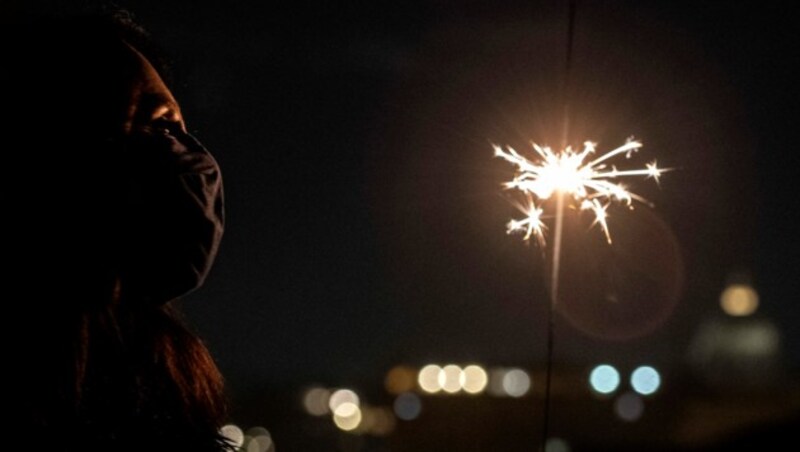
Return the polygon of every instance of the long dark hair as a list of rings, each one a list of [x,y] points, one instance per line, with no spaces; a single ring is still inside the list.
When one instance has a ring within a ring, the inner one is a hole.
[[[14,322],[26,332],[20,342],[12,345],[14,361],[19,364],[15,383],[26,399],[19,409],[23,426],[59,450],[221,450],[227,446],[217,431],[225,416],[222,378],[205,344],[187,328],[173,305],[143,302],[119,286],[118,248],[114,241],[115,223],[106,209],[119,201],[105,188],[117,176],[104,169],[107,122],[116,120],[104,111],[104,88],[114,74],[114,53],[125,42],[143,54],[165,78],[169,78],[162,58],[145,33],[124,11],[107,14],[66,18],[29,17],[3,18],[1,41],[12,88],[3,106],[12,117],[2,138],[7,167],[27,171],[8,206],[14,225],[9,235],[23,251],[9,257],[17,269],[11,279],[33,299],[21,302]]]

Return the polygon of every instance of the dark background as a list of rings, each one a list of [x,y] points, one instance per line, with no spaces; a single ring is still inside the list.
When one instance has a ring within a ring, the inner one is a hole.
[[[227,378],[237,423],[270,427],[280,450],[311,450],[297,445],[290,420],[298,415],[301,390],[309,384],[355,387],[379,403],[384,372],[398,363],[457,362],[544,368],[547,271],[539,251],[504,233],[505,224],[515,213],[499,186],[512,175],[510,166],[492,157],[491,143],[508,144],[526,152],[528,140],[557,145],[562,115],[567,6],[565,1],[495,2],[411,1],[405,2],[269,2],[121,1],[169,52],[188,128],[217,156],[225,175],[228,225],[221,254],[206,287],[181,302],[191,322],[208,343]],[[634,264],[664,269],[628,321],[597,327],[580,309],[557,316],[555,363],[585,370],[600,362],[612,362],[626,369],[648,362],[684,383],[690,344],[704,325],[724,317],[718,298],[730,278],[752,282],[762,300],[755,319],[772,322],[781,334],[779,391],[796,388],[800,359],[800,309],[795,246],[798,95],[797,76],[799,31],[789,2],[578,1],[571,86],[571,143],[592,139],[607,151],[633,135],[646,144],[635,164],[652,161],[677,170],[664,174],[660,188],[651,181],[633,180],[634,191],[655,202],[656,209],[612,210],[611,233]],[[58,13],[95,10],[101,2],[50,2],[32,2],[34,10]],[[579,293],[595,291],[567,270],[564,283]],[[679,248],[683,263],[668,260],[658,250]],[[626,241],[627,230],[641,239]],[[553,424],[568,422],[564,413]]]

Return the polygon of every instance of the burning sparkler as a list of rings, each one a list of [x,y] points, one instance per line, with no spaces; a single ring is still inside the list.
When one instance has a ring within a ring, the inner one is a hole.
[[[511,219],[507,226],[507,233],[523,232],[526,242],[535,236],[541,248],[545,249],[544,203],[555,196],[556,200],[555,225],[555,237],[552,254],[552,270],[550,283],[551,301],[548,314],[547,363],[546,373],[542,449],[546,449],[549,427],[550,391],[554,342],[554,324],[553,313],[558,297],[563,211],[566,202],[572,201],[574,207],[594,212],[593,226],[598,224],[610,245],[611,235],[608,228],[606,211],[612,202],[618,202],[633,208],[633,200],[650,205],[646,199],[628,190],[626,186],[614,180],[619,178],[642,176],[654,179],[658,184],[660,176],[668,169],[659,168],[654,160],[643,168],[619,170],[615,165],[608,163],[611,159],[623,155],[628,159],[643,146],[639,141],[629,139],[622,146],[592,159],[596,152],[596,143],[585,141],[582,151],[577,152],[568,146],[560,152],[531,143],[540,159],[530,160],[509,147],[494,146],[495,155],[516,166],[516,174],[512,180],[503,184],[505,188],[518,190],[525,196],[525,202],[515,204],[525,215],[524,219]]]
[[[512,219],[507,226],[507,233],[524,232],[525,241],[535,236],[540,246],[544,247],[546,226],[543,221],[543,201],[550,199],[554,194],[571,198],[579,209],[592,211],[595,217],[593,225],[599,225],[610,245],[612,241],[607,222],[607,207],[615,201],[631,207],[634,200],[651,206],[646,199],[628,190],[626,186],[612,180],[624,177],[641,176],[652,178],[658,183],[662,173],[669,170],[658,168],[656,161],[646,164],[644,169],[618,170],[616,166],[608,163],[610,159],[624,154],[627,159],[642,147],[641,142],[629,139],[625,144],[588,162],[588,158],[596,153],[596,143],[586,141],[581,152],[576,152],[570,146],[556,154],[551,148],[532,144],[540,159],[533,162],[509,147],[494,146],[495,156],[502,158],[516,166],[517,172],[511,181],[504,183],[504,188],[520,190],[525,195],[525,204],[515,204],[526,216],[521,219]]]

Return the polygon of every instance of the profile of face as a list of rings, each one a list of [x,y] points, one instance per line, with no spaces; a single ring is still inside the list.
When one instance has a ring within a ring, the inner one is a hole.
[[[110,284],[137,298],[160,304],[201,286],[216,256],[224,225],[221,176],[218,165],[209,152],[186,131],[180,107],[156,68],[136,47],[112,35],[103,40],[88,32],[67,44],[46,44],[36,59],[28,61],[20,80],[33,89],[19,103],[24,109],[36,109],[22,116],[37,117],[36,121],[20,121],[19,130],[30,144],[19,153],[21,168],[36,168],[36,198],[30,195],[24,205],[26,219],[36,225],[49,224],[49,235],[35,237],[36,252],[24,258],[36,262],[58,261],[60,279],[76,291],[104,287],[95,299],[102,299]]]
[[[124,101],[120,104],[121,130],[123,134],[143,132],[150,132],[154,129],[162,128],[185,131],[185,127],[179,105],[155,68],[142,54],[129,44],[123,43],[122,59],[128,60],[124,67],[129,67],[130,71],[126,74],[121,74],[120,87],[121,92],[119,98]]]
[[[122,277],[128,279],[127,285],[158,304],[192,290],[202,284],[216,254],[223,227],[222,193],[219,169],[213,158],[194,138],[187,134],[179,105],[155,68],[142,54],[129,44],[124,43],[124,51],[120,55],[122,66],[130,70],[119,74],[119,125],[115,135],[124,137],[122,142],[130,160],[128,167],[134,176],[128,178],[128,191],[134,190],[133,198],[127,206],[128,243]]]

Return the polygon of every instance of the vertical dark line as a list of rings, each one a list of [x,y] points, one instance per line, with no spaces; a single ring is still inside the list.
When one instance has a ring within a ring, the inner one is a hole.
[[[541,443],[541,451],[546,452],[546,446],[549,434],[552,374],[555,334],[555,324],[554,313],[556,304],[558,300],[558,276],[559,270],[561,233],[563,210],[563,194],[559,194],[555,243],[553,249],[553,273],[550,287],[551,299],[548,305],[547,324],[547,346],[543,424]],[[572,56],[577,0],[570,0],[568,6],[568,16],[564,79],[562,92],[564,104],[564,109],[562,143],[561,149],[565,149],[568,144],[570,117],[569,104],[572,61]]]
[[[549,434],[552,371],[554,346],[554,313],[555,305],[558,295],[557,281],[559,261],[557,253],[559,248],[554,245],[553,260],[553,272],[550,286],[551,298],[548,304],[547,327],[547,341],[546,345],[547,349],[546,363],[545,392],[543,414],[543,427],[541,441],[541,452],[546,451],[546,444]],[[560,232],[563,213],[563,194],[558,193],[558,205],[556,233],[556,246],[560,241]]]
[[[563,150],[568,144],[568,136],[570,121],[570,104],[569,100],[570,96],[573,46],[574,36],[575,20],[577,5],[577,0],[569,0],[568,15],[567,34],[565,58],[565,66],[562,93],[564,105],[563,115],[563,131],[561,147]]]

